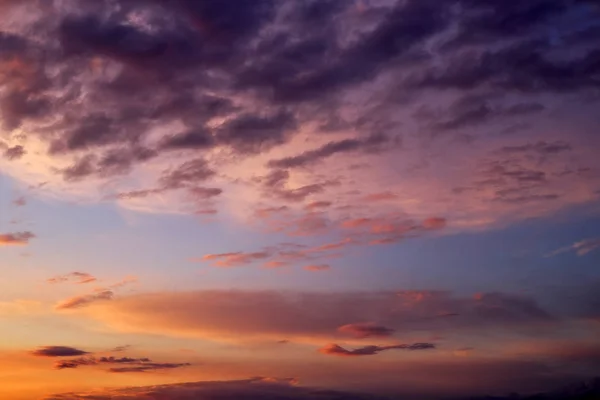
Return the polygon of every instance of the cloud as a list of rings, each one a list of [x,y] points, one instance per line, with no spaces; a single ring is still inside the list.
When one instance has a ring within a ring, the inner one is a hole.
[[[262,260],[271,257],[269,253],[265,251],[260,252],[247,253],[241,252],[230,253],[212,254],[208,254],[202,257],[202,260],[205,261],[213,262],[213,265],[219,267],[230,267],[242,265],[249,264],[258,260]]]
[[[377,395],[360,394],[315,388],[295,386],[295,379],[284,379],[257,377],[252,379],[229,381],[220,381],[192,382],[142,387],[131,387],[112,389],[105,389],[90,393],[75,393],[57,394],[46,398],[46,400],[85,399],[92,397],[98,400],[103,400],[107,399],[120,400],[143,397],[149,399],[189,399],[204,400],[215,399],[230,400],[247,398],[271,400],[279,399],[300,400],[336,400],[340,399],[349,400],[384,400],[384,398]]]
[[[375,193],[364,197],[364,201],[369,202],[376,202],[383,201],[394,200],[398,198],[398,196],[393,193],[389,192],[383,192],[379,193]]]
[[[29,244],[30,240],[36,237],[32,232],[26,231],[21,232],[7,233],[0,234],[0,246],[9,246],[14,245],[23,246]]]
[[[329,201],[315,201],[306,205],[305,208],[306,209],[310,211],[317,209],[327,208],[330,207],[333,203]]]
[[[113,2],[56,2],[15,25],[10,18],[0,24],[0,107],[5,127],[2,136],[2,171],[28,185],[45,179],[49,193],[118,202],[119,206],[146,210],[195,213],[189,199],[225,202],[235,211],[287,206],[326,213],[309,221],[320,233],[332,228],[341,214],[336,207],[308,207],[306,203],[328,202],[359,209],[364,215],[343,215],[347,219],[378,218],[382,212],[404,214],[407,220],[421,221],[429,216],[444,215],[455,229],[469,229],[552,213],[569,206],[597,200],[597,174],[579,172],[594,165],[594,104],[584,100],[594,89],[598,72],[596,22],[587,2],[560,0],[522,4],[486,4],[470,0],[447,3],[411,0],[374,4],[333,1],[323,3],[263,0],[233,8],[210,3],[117,0]],[[533,155],[547,159],[543,165],[527,160],[492,171],[479,167],[492,156],[502,160]],[[227,196],[192,188],[217,186],[242,192],[240,196]],[[365,205],[365,194],[393,193],[398,197]],[[398,243],[400,234],[374,238],[374,243]],[[488,184],[477,185],[481,171],[489,172]],[[369,169],[349,169],[348,156],[354,165],[370,165]],[[571,179],[560,176],[563,167],[572,169]],[[201,204],[201,210],[223,210],[227,208]],[[500,134],[520,127],[519,135]],[[425,119],[416,112],[426,106]],[[565,160],[568,152],[577,165]],[[17,4],[10,12],[23,11]]]
[[[47,279],[47,282],[53,284],[57,283],[70,282],[78,284],[83,284],[95,282],[97,281],[97,278],[88,273],[80,272],[77,271]]]
[[[60,302],[56,304],[55,308],[58,310],[66,310],[78,308],[82,307],[87,306],[95,302],[100,301],[113,300],[114,292],[110,290],[103,290],[96,293],[71,297]]]
[[[11,160],[17,160],[23,157],[26,153],[26,152],[23,146],[19,145],[15,145],[15,146],[7,148],[4,150],[3,155],[6,159]]]
[[[420,350],[435,349],[435,345],[431,343],[416,343],[412,344],[402,344],[386,346],[378,346],[372,345],[350,350],[348,350],[336,344],[329,344],[320,349],[318,351],[326,355],[347,356],[364,356],[375,355],[383,351],[398,349],[407,350]]]
[[[125,296],[121,296],[109,302],[97,302],[82,310],[83,314],[104,321],[119,330],[205,338],[218,341],[263,339],[278,340],[284,337],[290,340],[312,342],[319,340],[347,337],[347,333],[338,331],[339,327],[363,321],[377,321],[377,326],[396,331],[400,334],[415,331],[434,331],[438,330],[482,332],[508,329],[512,332],[530,332],[536,328],[554,329],[559,320],[541,307],[530,297],[500,293],[486,293],[473,297],[456,296],[446,292],[409,291],[399,292],[350,292],[330,293],[218,290],[171,293],[153,293]],[[361,330],[367,335],[370,328],[366,327]],[[354,327],[356,335],[361,328]],[[378,330],[373,328],[371,334]]]
[[[304,267],[305,270],[313,272],[317,272],[330,270],[332,268],[327,264],[318,264],[316,265],[308,265]]]
[[[118,358],[112,356],[108,357],[89,357],[64,360],[57,361],[55,364],[55,369],[74,369],[83,366],[92,366],[118,364],[127,365],[120,367],[110,367],[105,371],[112,373],[145,372],[166,369],[173,369],[192,365],[189,363],[159,363],[153,362],[148,358],[136,358],[124,357]]]
[[[17,198],[11,203],[13,204],[17,207],[22,207],[26,205],[27,203],[27,199],[23,196],[21,196]]]
[[[338,329],[339,332],[353,336],[360,339],[374,337],[389,337],[394,333],[394,329],[388,328],[384,326],[378,325],[374,323],[354,323],[341,326]]]
[[[215,171],[211,170],[206,161],[202,159],[191,160],[180,165],[176,168],[165,172],[159,181],[165,188],[174,189],[180,188],[188,185],[192,185],[198,182],[203,181],[214,175]]]
[[[550,253],[546,256],[554,256],[562,253],[574,251],[578,256],[583,256],[600,248],[600,238],[589,238],[573,243],[572,245],[561,248]]]
[[[360,150],[374,152],[381,151],[381,145],[384,145],[389,139],[383,135],[373,135],[363,140],[359,139],[347,139],[336,142],[330,142],[315,150],[307,151],[299,155],[276,160],[269,161],[268,166],[272,168],[295,168],[308,166],[312,166],[318,161],[331,156],[337,153],[350,152]]]
[[[65,346],[45,346],[37,349],[31,352],[32,355],[40,357],[68,357],[85,355],[90,353],[85,351],[71,347]]]

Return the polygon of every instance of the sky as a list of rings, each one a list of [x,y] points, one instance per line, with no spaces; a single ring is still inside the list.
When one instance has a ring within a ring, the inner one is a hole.
[[[600,116],[600,3],[589,0],[0,0],[0,386],[1,399],[257,399],[324,400],[439,399],[545,391],[600,375]]]

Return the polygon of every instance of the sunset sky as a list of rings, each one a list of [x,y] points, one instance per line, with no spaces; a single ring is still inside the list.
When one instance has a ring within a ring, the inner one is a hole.
[[[0,0],[0,399],[119,399],[326,400],[425,399],[543,391],[600,374],[600,2],[591,0]]]

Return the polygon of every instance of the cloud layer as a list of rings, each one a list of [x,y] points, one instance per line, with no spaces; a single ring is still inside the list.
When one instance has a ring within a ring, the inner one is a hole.
[[[103,0],[95,2],[58,1],[39,9],[28,2],[3,3],[8,16],[0,25],[0,69],[3,169],[9,175],[33,185],[47,180],[46,191],[100,200],[107,199],[137,210],[212,215],[250,210],[290,208],[285,225],[298,235],[319,233],[346,220],[403,214],[406,220],[431,220],[430,228],[442,226],[442,217],[456,229],[467,229],[554,212],[567,206],[596,201],[599,185],[593,149],[598,146],[593,112],[597,69],[596,7],[592,1],[552,0],[524,5],[486,4],[465,0],[451,2],[382,0],[377,2],[313,1],[304,2],[263,0],[245,3],[234,9],[215,3]],[[397,235],[373,240],[381,244],[397,241]]]

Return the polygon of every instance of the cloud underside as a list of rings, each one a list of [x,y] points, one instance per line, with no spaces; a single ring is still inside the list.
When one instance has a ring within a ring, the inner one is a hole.
[[[23,24],[0,23],[1,164],[6,173],[35,185],[40,177],[50,183],[44,189],[109,200],[138,210],[218,215],[220,210],[290,207],[294,212],[321,212],[338,223],[344,210],[355,218],[380,217],[378,211],[403,212],[419,220],[440,214],[460,227],[487,225],[504,218],[522,218],[597,199],[598,183],[593,148],[598,145],[592,110],[598,90],[597,7],[592,0],[562,0],[484,3],[469,1],[384,1],[377,5],[342,0],[308,1],[240,0],[234,9],[218,2],[150,1],[55,2],[38,9],[27,2],[7,2],[3,7],[10,20],[23,20]],[[304,222],[296,215],[291,221]]]
[[[119,297],[111,301],[98,302],[81,309],[81,313],[104,322],[118,330],[203,338],[216,341],[289,340],[309,343],[323,346],[329,342],[343,343],[347,340],[365,340],[365,345],[372,345],[374,341],[390,345],[398,345],[394,335],[413,334],[420,331],[479,332],[507,329],[514,332],[530,332],[535,329],[550,329],[560,323],[559,319],[545,310],[529,297],[499,293],[481,294],[475,297],[461,297],[448,292],[407,291],[403,292],[358,292],[323,294],[315,293],[224,291],[214,290],[176,293],[158,293]]]

